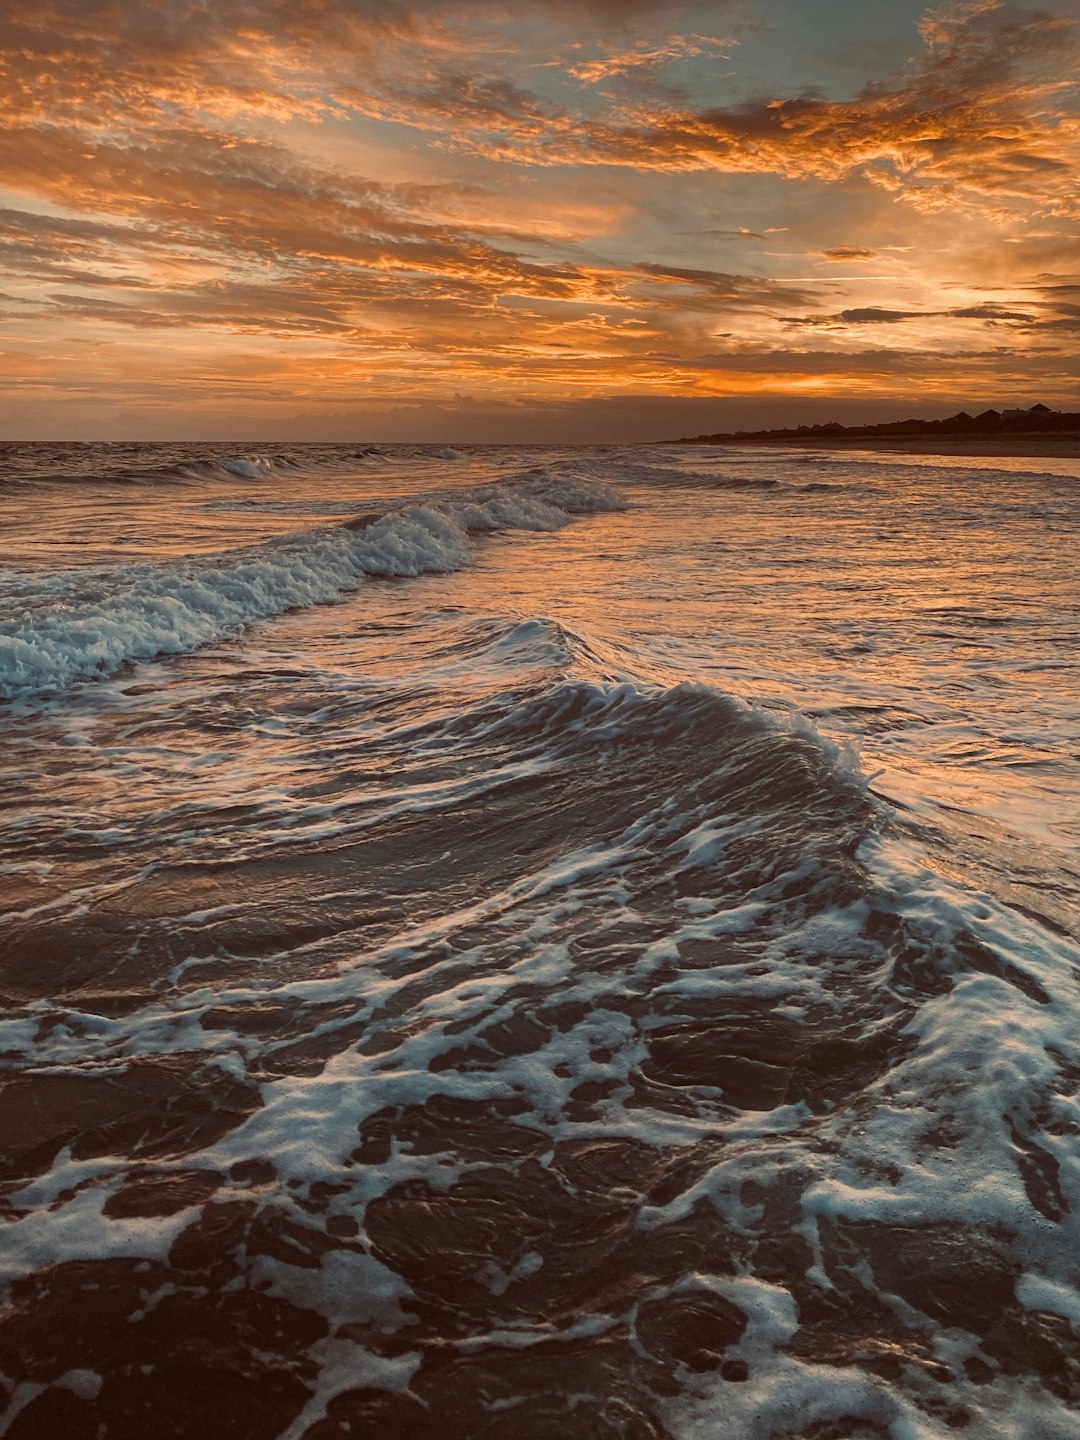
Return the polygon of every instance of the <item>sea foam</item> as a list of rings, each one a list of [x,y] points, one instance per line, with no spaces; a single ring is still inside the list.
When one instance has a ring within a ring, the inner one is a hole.
[[[413,576],[454,571],[471,562],[474,536],[500,530],[557,531],[574,515],[623,508],[613,491],[578,479],[535,476],[516,484],[463,490],[338,527],[318,529],[223,554],[167,562],[74,570],[47,575],[31,590],[21,586],[16,613],[0,625],[0,700],[62,690],[74,682],[111,674],[125,663],[188,652],[235,634],[249,625],[292,609],[327,603],[357,588],[368,577]]]

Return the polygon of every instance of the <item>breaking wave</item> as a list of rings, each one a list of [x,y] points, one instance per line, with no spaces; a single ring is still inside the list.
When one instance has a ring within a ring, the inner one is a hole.
[[[0,624],[0,699],[61,689],[73,682],[111,673],[124,663],[188,652],[290,609],[327,603],[356,588],[368,577],[408,576],[454,571],[471,562],[474,536],[501,530],[555,531],[577,514],[623,508],[613,491],[574,478],[534,477],[513,485],[474,488],[386,512],[363,515],[341,525],[286,537],[227,554],[151,565],[129,565],[47,575],[30,587],[23,583],[12,598],[15,615]]]

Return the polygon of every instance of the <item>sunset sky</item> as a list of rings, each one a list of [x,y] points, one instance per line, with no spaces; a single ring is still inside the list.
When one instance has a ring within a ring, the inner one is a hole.
[[[1039,400],[1080,409],[1080,0],[1029,8],[993,0],[928,7],[917,0],[717,0],[704,4],[594,0],[412,0],[4,0],[0,14],[0,310],[3,322],[0,434],[13,438],[153,438],[603,440],[660,438],[732,426],[888,418]]]

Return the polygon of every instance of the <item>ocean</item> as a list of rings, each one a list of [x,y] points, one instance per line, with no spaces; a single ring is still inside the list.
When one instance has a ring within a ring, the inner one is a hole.
[[[776,449],[281,445],[268,452],[194,444],[0,447],[0,1219],[0,1434],[11,1440],[324,1440],[349,1435],[391,1440],[853,1440],[1080,1436],[1080,463]]]

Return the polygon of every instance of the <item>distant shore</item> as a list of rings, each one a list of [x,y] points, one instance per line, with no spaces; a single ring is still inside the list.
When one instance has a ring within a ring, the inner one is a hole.
[[[867,437],[827,436],[775,438],[732,437],[722,440],[681,441],[684,444],[712,444],[735,448],[765,447],[888,451],[901,453],[998,457],[1035,457],[1080,459],[1080,432],[1071,433],[989,436],[981,437],[949,436]]]

